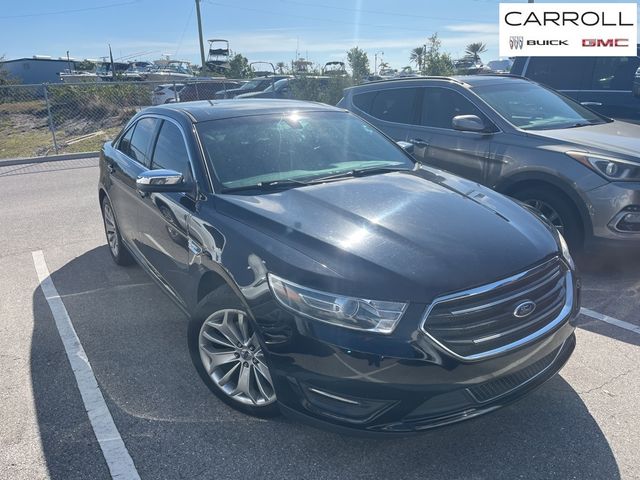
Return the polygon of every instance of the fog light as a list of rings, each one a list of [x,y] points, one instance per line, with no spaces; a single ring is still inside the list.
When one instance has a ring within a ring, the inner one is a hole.
[[[623,217],[622,221],[626,223],[633,224],[640,224],[640,212],[635,212],[637,213],[628,213]]]
[[[622,232],[640,232],[640,209],[636,206],[631,206],[633,207],[628,207],[617,216],[618,220],[615,225],[615,229]]]

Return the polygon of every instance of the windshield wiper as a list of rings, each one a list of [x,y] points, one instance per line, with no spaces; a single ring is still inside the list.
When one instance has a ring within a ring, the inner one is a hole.
[[[325,176],[313,179],[312,183],[320,183],[329,180],[343,178],[363,176],[371,174],[388,173],[398,171],[411,171],[414,169],[406,168],[401,168],[394,166],[386,166],[382,167],[358,168],[338,173]]]
[[[265,191],[274,190],[281,188],[291,188],[310,185],[312,183],[294,179],[284,179],[282,180],[275,180],[264,182],[260,182],[256,184],[223,188],[221,193],[227,193],[244,191],[257,190]]]

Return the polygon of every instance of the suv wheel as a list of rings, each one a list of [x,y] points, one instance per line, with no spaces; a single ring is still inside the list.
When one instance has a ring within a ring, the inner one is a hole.
[[[131,255],[124,245],[116,221],[112,206],[108,198],[105,196],[102,201],[102,211],[104,227],[110,253],[115,263],[122,266],[131,265],[134,261]]]
[[[583,244],[583,232],[581,223],[578,214],[566,198],[550,189],[540,188],[526,188],[513,194],[513,197],[530,206],[537,211],[539,215],[554,225],[573,249],[579,250]]]
[[[193,317],[189,329],[189,344],[192,360],[198,372],[211,391],[227,404],[238,410],[251,415],[262,417],[270,417],[279,413],[276,401],[276,395],[266,357],[250,318],[237,298],[226,290],[212,292],[201,303],[197,310],[203,313]]]

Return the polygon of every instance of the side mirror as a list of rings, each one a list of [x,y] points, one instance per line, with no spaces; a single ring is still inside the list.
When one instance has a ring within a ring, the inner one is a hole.
[[[486,132],[486,126],[482,119],[475,115],[459,115],[452,118],[452,125],[453,129],[461,131],[478,132]]]
[[[635,73],[633,82],[632,91],[634,96],[638,98],[640,98],[640,68],[638,68]]]
[[[402,141],[397,141],[396,144],[402,148],[405,151],[410,154],[414,154],[414,144],[410,142]]]
[[[182,174],[172,170],[158,169],[160,170],[149,170],[139,175],[136,180],[136,186],[139,192],[149,193],[154,192],[187,192],[191,190],[191,186],[185,182]]]

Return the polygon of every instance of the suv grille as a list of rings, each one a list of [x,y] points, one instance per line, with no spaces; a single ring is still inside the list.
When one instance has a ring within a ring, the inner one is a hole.
[[[557,257],[538,266],[499,282],[465,292],[449,295],[436,300],[427,312],[422,328],[429,336],[451,353],[468,360],[475,360],[496,354],[520,344],[524,340],[535,337],[547,331],[567,315],[567,290],[572,288],[569,279],[570,274],[565,264]],[[516,310],[525,302],[535,302],[535,309],[527,315],[519,318],[515,316]]]

